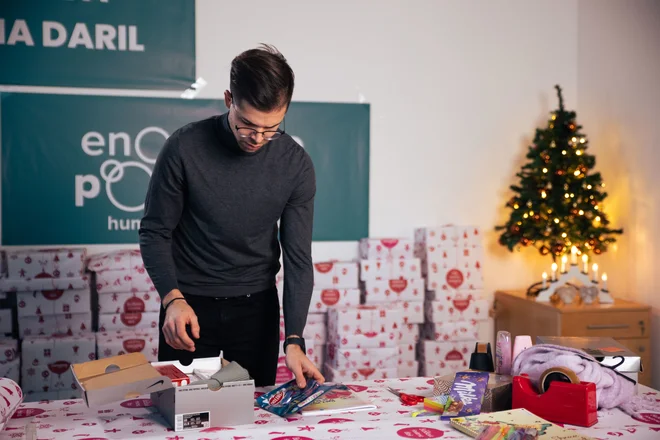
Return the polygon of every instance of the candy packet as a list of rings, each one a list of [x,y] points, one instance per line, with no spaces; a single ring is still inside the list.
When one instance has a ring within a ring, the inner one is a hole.
[[[338,386],[334,384],[321,384],[313,379],[307,379],[306,387],[302,389],[297,386],[295,378],[292,380],[262,395],[257,398],[257,403],[259,407],[270,412],[283,417],[297,412],[317,399]]]

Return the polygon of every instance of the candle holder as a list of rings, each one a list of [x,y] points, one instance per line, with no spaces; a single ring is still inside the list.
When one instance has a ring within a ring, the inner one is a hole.
[[[563,272],[559,272],[556,279],[550,279],[543,283],[548,286],[547,287],[539,289],[536,298],[536,302],[551,302],[551,299],[558,289],[576,280],[582,283],[583,286],[594,286],[599,289],[598,297],[600,304],[610,304],[615,302],[613,298],[606,289],[600,289],[598,281],[590,279],[589,274],[580,270],[578,264],[572,264]]]

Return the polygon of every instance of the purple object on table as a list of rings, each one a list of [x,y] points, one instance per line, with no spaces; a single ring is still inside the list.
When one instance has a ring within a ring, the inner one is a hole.
[[[473,372],[462,372],[456,373],[452,387],[449,394],[451,401],[440,418],[446,420],[456,417],[460,417],[480,414],[483,401],[489,378],[489,372]]]

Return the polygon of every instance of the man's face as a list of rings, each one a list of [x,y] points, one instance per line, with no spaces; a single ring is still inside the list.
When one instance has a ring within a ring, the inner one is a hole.
[[[226,104],[229,109],[229,121],[230,127],[235,136],[239,146],[245,152],[253,153],[257,151],[270,141],[270,138],[278,136],[277,131],[285,115],[287,110],[286,106],[270,112],[264,112],[257,110],[245,102],[238,102],[232,99],[231,94],[227,91],[225,94],[225,100]]]

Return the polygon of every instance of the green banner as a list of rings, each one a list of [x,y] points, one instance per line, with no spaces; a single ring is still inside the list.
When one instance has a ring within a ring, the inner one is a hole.
[[[7,85],[173,90],[186,90],[195,80],[195,0],[2,0],[0,4],[0,59],[3,66],[0,70],[0,84]]]
[[[129,244],[138,242],[138,231],[147,186],[155,160],[166,138],[182,125],[227,111],[223,101],[69,95],[0,94],[2,156],[2,245],[62,245]],[[368,236],[369,136],[369,106],[364,104],[300,103],[293,102],[286,116],[286,131],[296,138],[310,154],[315,165],[317,180],[317,195],[315,205],[314,241],[356,240]]]

